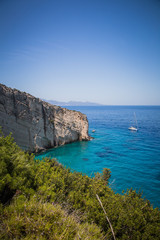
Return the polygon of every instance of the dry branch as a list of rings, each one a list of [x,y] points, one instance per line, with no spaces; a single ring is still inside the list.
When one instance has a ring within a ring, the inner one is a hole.
[[[116,240],[114,232],[110,221],[105,210],[101,201],[98,195],[96,193],[96,196],[105,214],[107,220],[110,226],[114,240]]]

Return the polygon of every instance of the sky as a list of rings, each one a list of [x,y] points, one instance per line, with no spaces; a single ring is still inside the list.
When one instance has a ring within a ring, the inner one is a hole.
[[[0,83],[29,93],[42,99],[62,101],[88,101],[108,105],[160,105],[160,0],[59,0],[0,0]]]

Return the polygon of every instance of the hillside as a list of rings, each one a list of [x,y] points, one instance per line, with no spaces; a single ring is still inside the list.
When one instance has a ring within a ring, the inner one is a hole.
[[[131,189],[122,195],[114,193],[108,186],[108,180],[110,176],[110,171],[104,168],[103,175],[97,173],[93,179],[80,173],[72,172],[59,164],[53,159],[44,159],[44,161],[34,161],[34,156],[23,152],[14,142],[11,136],[4,137],[1,132],[0,143],[0,202],[0,239],[51,239],[55,240],[62,239],[94,239],[107,239],[112,240],[113,236],[108,222],[102,208],[97,199],[96,194],[100,198],[113,229],[116,239],[125,239],[159,240],[160,232],[160,213],[158,209],[154,209],[147,200],[142,199],[140,193],[137,193]]]

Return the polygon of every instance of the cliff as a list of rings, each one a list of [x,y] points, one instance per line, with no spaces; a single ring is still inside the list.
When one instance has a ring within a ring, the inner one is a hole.
[[[32,96],[32,95],[20,91],[16,89],[9,88],[4,85],[0,84],[0,125],[5,136],[12,132],[13,136],[16,142],[22,149],[30,151],[37,151],[48,148],[62,145],[76,141],[89,140],[88,131],[88,121],[86,115],[81,113],[56,106],[52,105]]]

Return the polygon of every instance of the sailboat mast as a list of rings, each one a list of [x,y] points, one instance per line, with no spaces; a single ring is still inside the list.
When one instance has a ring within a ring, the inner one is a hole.
[[[138,129],[138,125],[135,112],[134,111],[135,120],[137,129]]]

